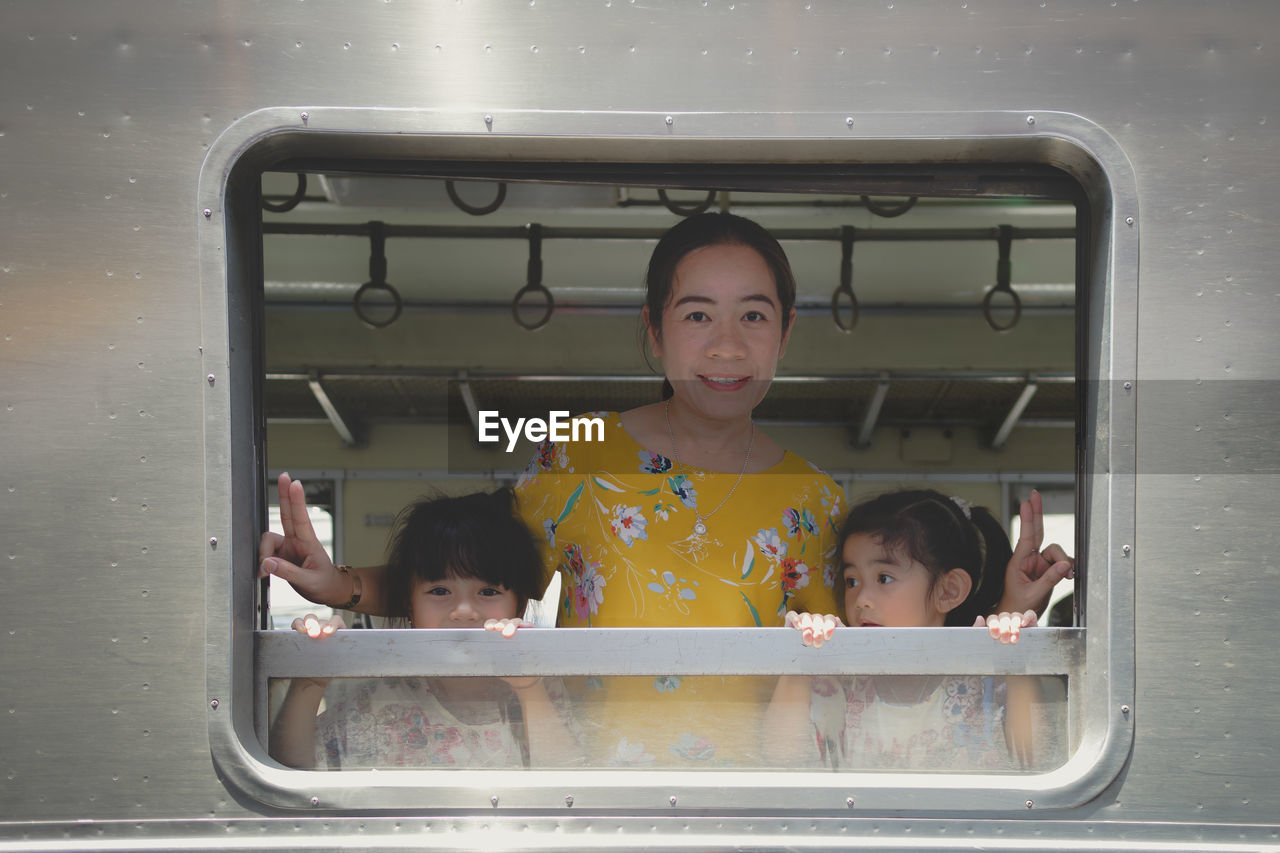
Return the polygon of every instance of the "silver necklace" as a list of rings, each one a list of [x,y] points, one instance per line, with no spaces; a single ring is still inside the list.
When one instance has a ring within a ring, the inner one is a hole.
[[[699,512],[696,507],[692,508],[697,518],[693,528],[694,534],[700,537],[706,535],[708,530],[705,521],[717,512],[730,498],[742,480],[749,464],[750,456],[754,441],[755,425],[753,420],[751,426],[751,432],[744,460],[743,467],[733,485],[723,499],[714,509],[704,514]],[[685,471],[677,449],[669,417],[670,397],[665,401],[664,410],[664,417],[674,457],[682,477],[685,477]]]

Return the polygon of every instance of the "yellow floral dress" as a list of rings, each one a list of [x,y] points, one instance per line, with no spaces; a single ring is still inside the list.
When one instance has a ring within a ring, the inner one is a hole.
[[[617,413],[593,413],[605,422],[603,442],[544,442],[516,485],[522,517],[545,536],[547,580],[558,570],[563,578],[557,618],[561,627],[629,627],[780,626],[788,608],[835,614],[836,537],[843,506],[843,492],[827,474],[791,452],[769,470],[745,476],[733,490],[737,475],[684,466],[640,446],[624,431]],[[753,766],[761,737],[758,721],[772,690],[774,678],[678,677],[659,673],[648,676],[586,678],[581,699],[599,730],[588,736],[590,753],[599,766]],[[728,501],[705,520],[707,533],[695,534],[696,507],[705,514],[721,504],[732,488]]]

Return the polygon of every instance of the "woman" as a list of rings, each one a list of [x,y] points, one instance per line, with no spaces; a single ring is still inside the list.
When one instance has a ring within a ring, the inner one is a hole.
[[[688,217],[666,232],[655,249],[647,271],[643,327],[666,376],[663,401],[618,413],[606,413],[603,443],[544,443],[517,485],[521,513],[532,528],[545,532],[547,577],[560,570],[565,594],[558,607],[561,626],[781,626],[787,609],[834,613],[836,526],[842,511],[842,491],[827,474],[779,445],[754,424],[751,413],[767,392],[795,322],[795,280],[783,249],[769,233],[751,220],[723,213]],[[596,760],[614,765],[716,765],[753,763],[758,729],[744,714],[757,714],[769,697],[772,679],[676,678],[587,679],[603,692]],[[379,571],[374,568],[348,578],[335,571],[307,524],[301,486],[280,478],[285,537],[265,533],[260,549],[262,572],[278,573],[314,601],[380,613]],[[1038,600],[1049,563],[1035,553],[1023,591]]]

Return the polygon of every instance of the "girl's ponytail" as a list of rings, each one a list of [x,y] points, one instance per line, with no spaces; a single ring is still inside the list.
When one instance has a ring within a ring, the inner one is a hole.
[[[953,612],[956,621],[948,620],[947,625],[971,626],[978,616],[987,616],[994,613],[1003,595],[1007,565],[1012,556],[1012,549],[1007,535],[998,519],[985,507],[973,507],[970,512],[971,520],[983,543],[983,563],[980,583],[965,602]]]

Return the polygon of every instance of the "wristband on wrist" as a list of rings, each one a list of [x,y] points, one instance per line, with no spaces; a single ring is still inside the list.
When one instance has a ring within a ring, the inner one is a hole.
[[[346,565],[336,565],[335,568],[340,573],[349,576],[352,580],[352,593],[350,599],[346,603],[336,606],[336,609],[347,610],[351,610],[360,602],[362,593],[362,583],[359,575],[353,571],[353,567]]]

